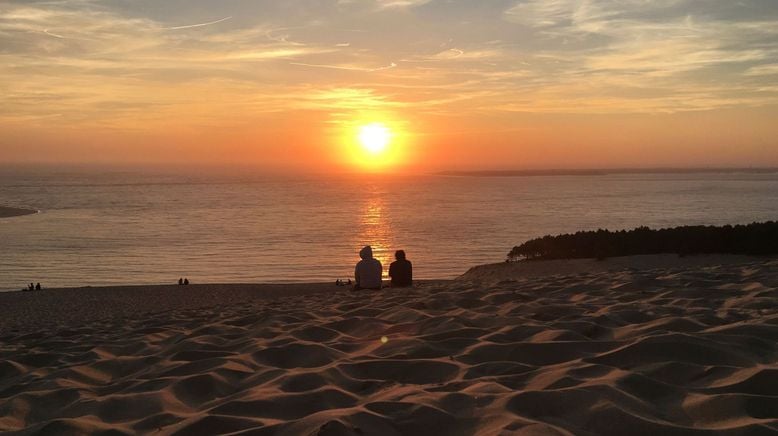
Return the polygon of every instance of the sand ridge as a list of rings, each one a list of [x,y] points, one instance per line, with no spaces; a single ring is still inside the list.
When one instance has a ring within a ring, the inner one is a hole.
[[[757,435],[778,433],[778,261],[768,259],[734,264],[637,270],[580,272],[574,275],[500,277],[498,281],[466,280],[425,284],[418,288],[355,293],[340,288],[307,293],[300,284],[301,294],[269,300],[246,292],[217,304],[185,305],[92,318],[84,322],[65,317],[54,323],[20,324],[0,330],[0,430],[21,434],[101,433],[318,435],[501,434]],[[73,305],[86,304],[76,291],[67,300]],[[101,294],[88,294],[99,307]]]

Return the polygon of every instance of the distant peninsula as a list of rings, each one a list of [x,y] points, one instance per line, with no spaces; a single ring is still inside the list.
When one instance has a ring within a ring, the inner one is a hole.
[[[34,214],[38,212],[37,210],[11,207],[4,206],[0,206],[0,218],[6,218]]]
[[[445,176],[474,177],[518,177],[541,176],[601,176],[619,174],[731,174],[743,173],[750,174],[778,174],[778,168],[768,167],[761,168],[623,168],[601,169],[536,169],[514,170],[485,170],[463,171],[442,171],[435,174]]]
[[[681,255],[712,254],[765,255],[778,255],[778,222],[770,221],[743,225],[707,226],[685,226],[655,230],[644,226],[629,230],[612,231],[600,229],[595,231],[580,231],[573,234],[549,235],[527,241],[513,248],[507,255],[507,261],[588,258],[603,259],[613,257],[654,254],[676,254]]]

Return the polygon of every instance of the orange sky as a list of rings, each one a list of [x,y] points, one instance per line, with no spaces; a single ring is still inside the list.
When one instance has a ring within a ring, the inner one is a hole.
[[[383,169],[400,170],[687,166],[778,166],[778,5],[755,1],[732,2],[712,1],[702,11],[692,0],[628,1],[537,0],[481,2],[421,0],[305,2],[230,1],[217,5],[203,0],[183,2],[64,0],[60,2],[12,1],[0,4],[0,100],[0,163],[120,163],[237,164],[278,169],[366,169],[355,162],[354,141],[360,125],[378,121],[392,128],[394,164]]]

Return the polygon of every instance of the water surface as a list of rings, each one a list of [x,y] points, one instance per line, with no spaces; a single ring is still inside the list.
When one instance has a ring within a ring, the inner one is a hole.
[[[41,210],[39,214],[0,219],[0,290],[19,289],[32,281],[48,286],[171,283],[184,276],[195,282],[287,282],[328,281],[351,276],[359,247],[370,243],[387,270],[394,249],[405,248],[417,278],[453,278],[476,264],[501,262],[512,247],[536,236],[601,228],[622,229],[645,225],[656,227],[698,224],[744,223],[778,219],[778,174],[636,174],[514,177],[390,176],[323,176],[281,177],[247,173],[182,175],[129,171],[28,171],[0,170],[0,205]]]

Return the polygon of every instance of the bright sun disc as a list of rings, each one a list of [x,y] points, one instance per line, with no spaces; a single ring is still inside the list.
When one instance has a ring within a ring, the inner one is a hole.
[[[373,123],[361,127],[359,133],[359,141],[365,149],[372,154],[379,154],[384,150],[390,141],[391,137],[391,132],[387,127],[379,123]]]

